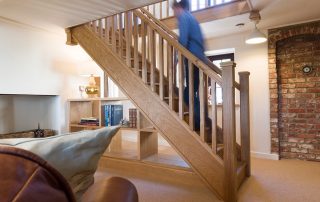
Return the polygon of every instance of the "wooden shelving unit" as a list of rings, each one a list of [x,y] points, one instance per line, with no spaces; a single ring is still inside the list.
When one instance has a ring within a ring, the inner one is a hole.
[[[69,118],[68,125],[69,123],[69,130],[70,132],[74,132],[82,130],[92,130],[97,129],[103,127],[105,127],[101,121],[102,120],[102,116],[101,107],[106,104],[120,104],[124,106],[123,110],[124,112],[123,117],[128,119],[128,112],[127,112],[129,108],[135,108],[127,98],[123,97],[118,97],[120,98],[98,98],[76,99],[70,99],[68,100]],[[98,126],[94,126],[82,125],[79,124],[82,117],[91,117],[98,118],[100,121]],[[135,130],[137,129],[133,129],[131,130]]]
[[[122,127],[118,134],[114,137],[110,145],[104,155],[106,156],[126,159],[126,158],[138,160],[143,160],[158,154],[158,134],[156,130],[148,120],[137,109],[137,128]],[[127,119],[129,118],[129,108],[136,108],[127,98],[123,97],[117,98],[100,98],[78,99],[68,99],[69,118],[68,123],[70,132],[74,132],[84,130],[94,130],[105,126],[100,121],[98,126],[88,126],[79,124],[81,117],[94,117],[100,120],[102,115],[101,110],[101,106],[107,104],[123,104],[123,117]],[[129,148],[123,145],[122,140],[122,133],[126,133],[124,132],[132,134],[136,140],[135,144]]]

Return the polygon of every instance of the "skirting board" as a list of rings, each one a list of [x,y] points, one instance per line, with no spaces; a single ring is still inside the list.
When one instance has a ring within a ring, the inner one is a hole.
[[[259,152],[255,152],[251,151],[251,156],[257,158],[267,159],[274,160],[279,160],[279,155],[277,154],[272,154]]]

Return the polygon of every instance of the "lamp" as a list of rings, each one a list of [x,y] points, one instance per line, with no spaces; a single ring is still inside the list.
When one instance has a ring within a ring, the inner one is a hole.
[[[89,84],[90,85],[86,86],[85,91],[87,93],[88,97],[96,97],[98,95],[99,91],[99,87],[96,85],[95,78],[93,74],[91,74],[89,78]]]
[[[260,13],[257,11],[252,11],[250,14],[250,15],[249,19],[255,23],[255,28],[253,32],[247,37],[245,42],[248,44],[258,44],[266,42],[267,40],[266,36],[259,30],[258,31],[257,25],[261,19]]]

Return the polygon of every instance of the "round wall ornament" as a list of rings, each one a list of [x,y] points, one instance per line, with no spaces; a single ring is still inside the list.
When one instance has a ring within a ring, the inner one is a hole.
[[[308,74],[312,72],[312,70],[313,70],[311,66],[307,65],[305,65],[302,69],[303,73]]]

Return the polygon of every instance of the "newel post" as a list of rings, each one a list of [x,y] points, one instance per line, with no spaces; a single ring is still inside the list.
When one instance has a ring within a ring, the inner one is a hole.
[[[250,153],[250,112],[249,107],[250,109],[249,102],[249,77],[250,73],[248,72],[239,72],[240,82],[240,118],[241,138],[241,160],[245,162],[246,162],[246,175],[248,178],[251,174]]]
[[[223,123],[224,157],[225,176],[224,180],[225,194],[225,198],[224,196],[226,202],[233,202],[237,201],[237,175],[236,171],[237,171],[236,137],[235,120],[236,122],[235,115],[235,89],[234,85],[235,79],[235,69],[236,63],[232,62],[227,62],[221,63],[222,71],[223,110]]]

